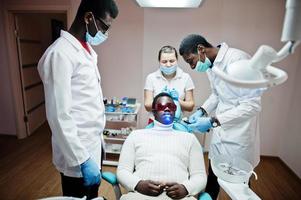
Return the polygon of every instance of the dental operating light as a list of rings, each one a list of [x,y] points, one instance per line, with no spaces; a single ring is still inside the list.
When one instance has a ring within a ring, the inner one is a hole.
[[[263,88],[270,87],[282,84],[286,81],[288,77],[286,72],[278,68],[271,66],[272,63],[278,62],[282,60],[290,54],[294,53],[295,48],[300,44],[301,38],[301,0],[287,0],[286,5],[286,10],[281,41],[283,42],[287,42],[280,51],[276,52],[272,47],[265,45],[260,46],[257,51],[254,55],[250,60],[240,60],[231,64],[227,69],[229,70],[225,72],[213,66],[212,70],[215,74],[225,81],[231,84],[239,87],[252,88]]]
[[[195,8],[199,7],[202,1],[203,0],[136,0],[140,7],[148,7],[165,8]]]

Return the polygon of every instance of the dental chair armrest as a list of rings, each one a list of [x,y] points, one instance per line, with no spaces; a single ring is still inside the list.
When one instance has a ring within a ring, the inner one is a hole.
[[[117,185],[118,183],[117,177],[114,173],[110,172],[103,172],[102,174],[102,178],[108,182],[109,183],[113,185]]]
[[[207,193],[206,192],[202,192],[199,196],[198,200],[212,200],[211,196]]]

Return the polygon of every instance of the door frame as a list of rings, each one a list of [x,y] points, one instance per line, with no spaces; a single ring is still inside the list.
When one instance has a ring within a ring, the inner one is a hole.
[[[4,11],[4,27],[6,31],[8,58],[9,77],[11,86],[13,102],[15,120],[16,128],[16,135],[18,139],[29,137],[26,129],[26,125],[24,121],[24,110],[22,90],[20,76],[19,65],[18,54],[18,50],[16,41],[15,37],[14,20],[14,14],[21,13],[55,13],[66,14],[67,18],[67,26],[69,29],[71,20],[71,7],[64,5],[54,6],[50,6],[42,5],[44,6],[30,5],[26,5],[22,6],[7,6]]]

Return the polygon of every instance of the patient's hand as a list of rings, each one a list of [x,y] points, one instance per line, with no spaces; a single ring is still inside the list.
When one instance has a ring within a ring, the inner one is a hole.
[[[166,193],[170,198],[175,199],[181,199],[185,197],[187,194],[188,196],[188,192],[184,185],[172,182],[170,183],[166,183],[165,185],[165,189]]]
[[[139,181],[135,188],[135,190],[142,194],[144,194],[150,196],[156,196],[160,195],[163,191],[164,187],[160,182],[148,180],[142,180],[140,181]]]

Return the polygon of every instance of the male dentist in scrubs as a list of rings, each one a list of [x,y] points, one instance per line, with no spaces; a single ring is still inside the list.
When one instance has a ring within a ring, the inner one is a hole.
[[[230,64],[241,59],[250,59],[249,55],[239,49],[230,48],[225,42],[216,47],[212,46],[203,36],[193,34],[186,37],[181,42],[179,51],[184,60],[189,64],[191,68],[201,73],[206,72],[212,88],[212,93],[202,106],[193,114],[189,117],[190,127],[204,133],[213,127],[213,133],[209,151],[209,159],[216,155],[223,154],[229,155],[233,157],[239,157],[244,159],[251,163],[253,167],[257,166],[260,160],[259,137],[259,113],[261,110],[261,99],[262,89],[246,89],[235,87],[225,82],[212,72],[211,68],[217,67],[226,72]],[[211,195],[212,199],[216,199],[219,192],[219,185],[216,177],[213,173],[209,162],[209,169],[207,186],[205,191]],[[208,114],[210,114],[215,110],[215,117],[209,117]]]
[[[101,135],[105,125],[104,107],[102,91],[100,83],[101,80],[97,65],[97,55],[90,45],[98,45],[105,41],[108,37],[108,30],[112,23],[118,14],[118,9],[116,3],[112,0],[82,0],[73,23],[68,32],[61,30],[61,35],[46,51],[40,60],[38,66],[39,73],[44,85],[46,109],[47,119],[52,132],[52,140],[53,162],[61,176],[62,191],[64,196],[69,196],[81,198],[85,196],[89,199],[97,197],[101,174],[101,156],[102,152]]]

